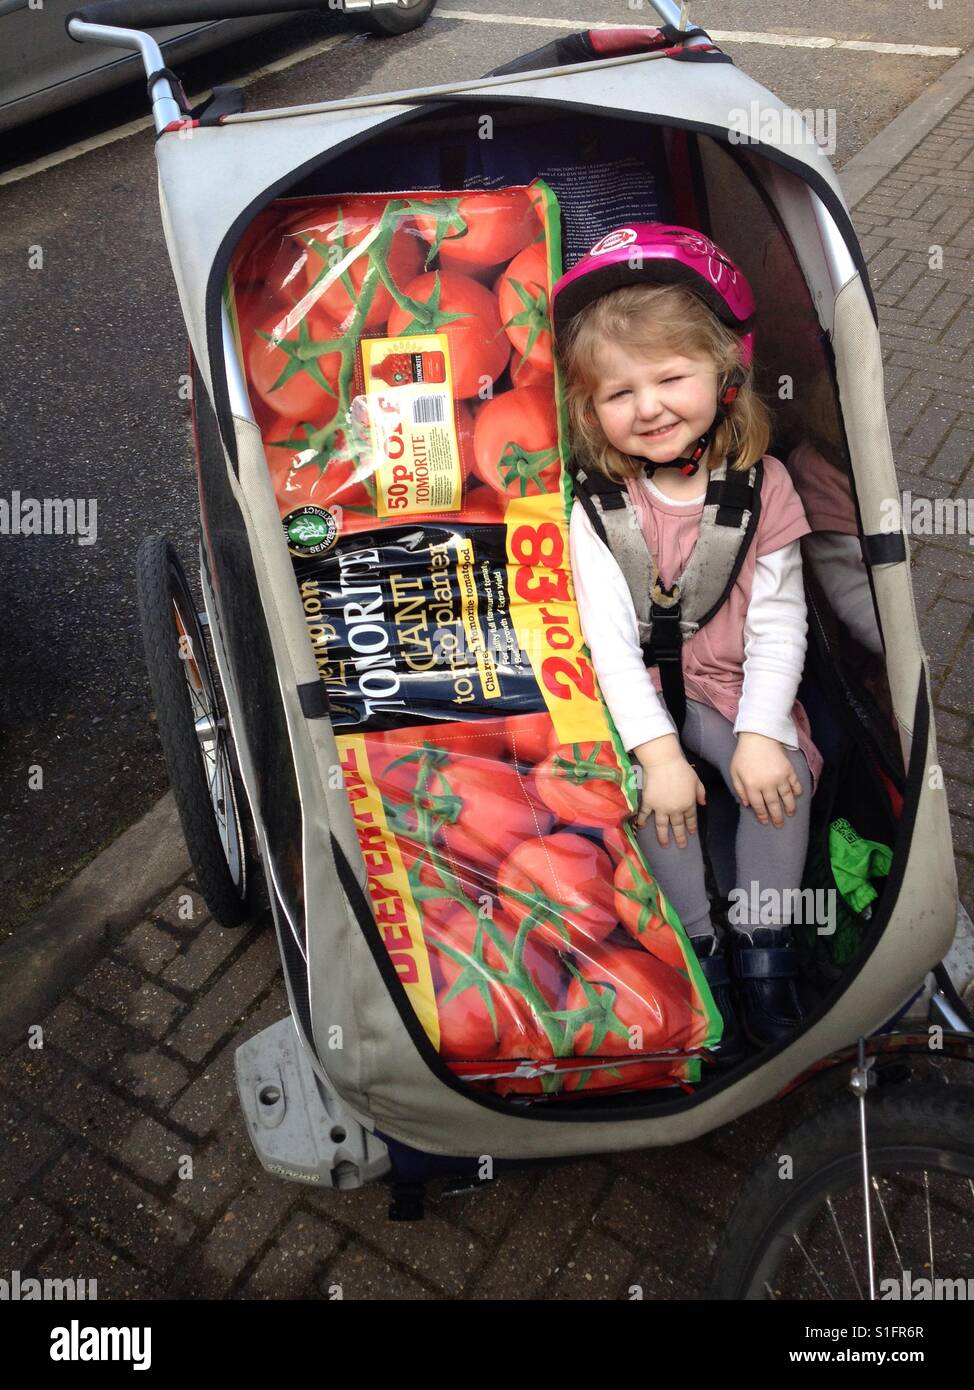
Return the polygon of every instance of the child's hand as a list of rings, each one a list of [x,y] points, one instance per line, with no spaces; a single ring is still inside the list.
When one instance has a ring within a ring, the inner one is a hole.
[[[684,756],[676,737],[671,735],[640,746],[635,752],[643,769],[643,783],[640,808],[633,818],[635,829],[640,831],[652,815],[655,819],[657,839],[662,848],[668,847],[670,828],[680,849],[688,844],[687,833],[697,833],[697,805],[705,803],[705,788]]]
[[[802,794],[801,784],[780,742],[760,734],[751,732],[742,732],[737,737],[737,746],[730,764],[730,773],[734,788],[743,805],[752,809],[762,824],[767,824],[770,819],[777,828],[783,825],[782,807],[789,816],[796,814],[795,798]]]

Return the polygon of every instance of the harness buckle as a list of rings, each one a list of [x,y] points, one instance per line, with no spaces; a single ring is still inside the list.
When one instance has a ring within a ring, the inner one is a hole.
[[[650,616],[652,635],[648,648],[649,656],[647,664],[681,663],[683,638],[681,624],[681,606],[679,602],[669,607],[661,607],[653,599],[651,603]]]

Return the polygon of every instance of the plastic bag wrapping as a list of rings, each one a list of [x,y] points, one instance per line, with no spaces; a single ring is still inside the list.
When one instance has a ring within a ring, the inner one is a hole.
[[[377,925],[407,999],[443,1060],[473,1086],[543,1097],[694,1083],[701,1052],[719,1042],[721,1023],[691,946],[654,881],[627,822],[639,799],[633,770],[602,702],[579,627],[568,564],[567,420],[551,344],[547,291],[560,271],[557,205],[541,180],[527,187],[490,192],[365,195],[276,203],[256,220],[234,258],[227,297],[341,757],[342,779],[355,819]]]

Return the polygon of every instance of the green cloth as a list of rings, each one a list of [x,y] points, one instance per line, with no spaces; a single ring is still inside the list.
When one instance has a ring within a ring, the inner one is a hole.
[[[859,913],[878,895],[869,879],[887,876],[892,860],[892,851],[886,845],[860,837],[845,818],[838,818],[831,823],[829,837],[829,856],[836,885],[845,900],[853,910]]]

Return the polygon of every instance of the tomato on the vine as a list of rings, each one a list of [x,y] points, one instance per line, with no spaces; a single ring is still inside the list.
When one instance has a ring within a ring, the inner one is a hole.
[[[692,1006],[690,985],[686,978],[637,947],[601,943],[578,955],[575,964],[581,979],[573,979],[564,1004],[567,1010],[599,1009],[594,1021],[583,1024],[576,1034],[574,1045],[575,1056],[612,1057],[635,1057],[642,1053],[692,1047],[697,1013]],[[641,1076],[642,1068],[636,1064],[619,1070],[625,1080],[610,1077],[606,1072],[594,1073],[584,1087],[644,1083],[659,1070],[655,1066]],[[568,1089],[579,1084],[579,1076]]]
[[[660,960],[678,969],[686,969],[685,955],[675,930],[659,912],[658,887],[651,874],[639,861],[633,850],[617,863],[613,879],[615,893],[614,902],[618,918],[629,935],[642,946]]]
[[[482,921],[456,901],[424,921],[424,932],[434,974],[441,1033],[440,1054],[449,1060],[474,1060],[503,1054],[505,1036],[521,1028],[523,1020],[534,1017],[529,1000],[518,990],[500,950],[490,937]],[[556,1008],[564,989],[565,973],[554,952],[529,938],[525,943],[522,960],[523,971],[550,1008]],[[513,951],[515,935],[513,924],[500,913],[496,913],[490,922]],[[465,972],[468,976],[468,984],[449,1000],[445,998]],[[476,948],[478,931],[482,936],[479,953]],[[493,1020],[485,993],[494,1009]]]
[[[459,799],[460,805],[454,819],[445,820],[438,830],[439,839],[458,865],[468,865],[491,869],[530,837],[548,834],[554,819],[549,810],[540,802],[515,769],[505,764],[473,757],[465,757],[446,767],[439,787],[446,795]]]
[[[503,273],[498,292],[500,316],[513,347],[535,366],[553,372],[553,343],[548,304],[548,261],[544,243],[529,246],[518,254]]]
[[[308,421],[317,429],[330,422],[337,412],[342,358],[339,350],[327,350],[319,357],[299,355],[299,350],[307,344],[338,340],[340,331],[332,320],[314,311],[291,325],[286,310],[276,309],[257,326],[247,354],[247,365],[250,381],[263,401],[286,419]]]
[[[277,417],[263,433],[264,451],[281,514],[285,515],[296,507],[311,504],[334,507],[353,507],[371,511],[372,501],[365,482],[356,478],[357,464],[351,457],[334,454],[322,467],[313,455],[314,451],[307,447],[307,438],[300,421],[290,421],[283,417]]]
[[[440,231],[445,231],[439,247],[440,264],[443,268],[467,271],[472,267],[490,267],[510,260],[538,235],[537,219],[528,193],[514,189],[500,192],[481,192],[437,201],[437,211],[428,216],[416,215],[415,222],[420,233],[430,245],[434,244]],[[451,205],[449,213],[441,205],[445,204]]]
[[[292,233],[306,250],[304,291],[320,284],[327,274],[358,246],[362,248],[315,302],[344,329],[348,324],[357,306],[366,276],[370,271],[374,280],[379,273],[373,268],[368,246],[362,245],[380,223],[384,202],[353,198],[345,200],[324,212],[318,211],[295,222]],[[412,229],[402,226],[393,233],[385,266],[394,284],[401,289],[421,271],[425,245]],[[384,283],[378,282],[363,327],[374,328],[386,323],[395,302]]]
[[[531,386],[544,386],[550,391],[554,390],[553,381],[553,361],[550,368],[525,358],[515,350],[511,356],[510,371],[511,382],[514,389],[520,389]]]
[[[506,719],[507,734],[511,755],[517,763],[532,767],[544,760],[551,751],[560,744],[551,716],[546,710],[537,713],[509,715]]]
[[[554,402],[550,388],[535,386],[503,392],[487,402],[477,416],[474,427],[474,467],[483,481],[499,492],[512,496],[524,496],[557,491],[560,467],[558,443],[558,427]]]
[[[436,956],[436,967],[442,978],[456,975],[460,968],[445,947],[473,960],[476,935],[479,929],[482,934],[480,957],[488,968],[503,976],[509,974],[511,961],[506,961],[490,933],[498,932],[513,952],[517,930],[516,924],[498,905],[493,905],[490,918],[480,917],[459,901],[443,899],[431,913],[424,917],[424,934],[428,947]],[[522,961],[525,972],[548,1001],[549,1007],[555,1008],[568,983],[568,973],[556,953],[533,933],[529,933],[524,945]]]
[[[594,942],[604,939],[616,926],[611,863],[605,851],[586,837],[568,832],[523,840],[508,856],[497,871],[497,888],[505,908],[519,924],[531,912],[538,920],[537,935],[559,950],[588,950]]]
[[[535,779],[539,796],[558,818],[566,823],[588,826],[614,826],[628,812],[628,806],[620,786],[621,773],[610,742],[602,741],[559,745],[535,770]]]
[[[490,290],[470,277],[456,272],[426,272],[406,284],[403,294],[421,306],[418,313],[395,304],[389,314],[388,333],[394,337],[444,333],[448,340],[452,366],[454,395],[458,400],[476,396],[485,381],[494,382],[505,369],[510,355],[510,342],[501,325],[496,297]]]

